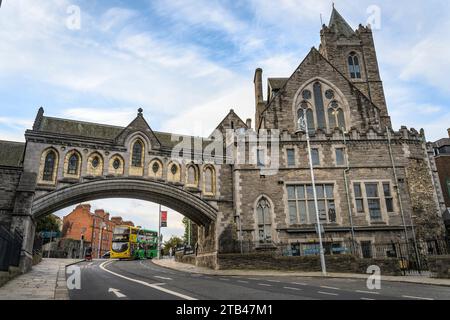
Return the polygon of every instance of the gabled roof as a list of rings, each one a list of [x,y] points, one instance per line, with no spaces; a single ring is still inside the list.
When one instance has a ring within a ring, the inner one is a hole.
[[[143,110],[140,108],[137,116],[128,126],[121,131],[119,135],[116,136],[116,141],[121,144],[123,144],[128,136],[136,132],[140,132],[146,135],[150,141],[153,147],[161,147],[161,143],[146,121],[143,116]]]
[[[328,27],[332,30],[338,34],[342,34],[348,37],[349,37],[355,34],[355,32],[351,27],[335,8],[334,9],[334,5],[333,8]]]
[[[271,89],[273,90],[277,90],[281,89],[288,80],[290,78],[268,78],[268,83]]]
[[[308,61],[312,61],[312,63],[318,63],[322,59],[332,68],[336,71],[337,75],[341,77],[352,87],[355,92],[357,92],[374,107],[379,109],[362,91],[358,89],[354,83],[345,75],[341,72],[313,46],[310,51],[299,65],[294,71],[288,79],[287,77],[285,82],[280,89],[280,90],[285,88],[287,84],[294,76]],[[273,98],[269,101],[268,101],[264,109],[261,114],[260,122],[255,124],[255,128],[258,129],[260,128],[264,114],[272,105]]]
[[[117,138],[122,135],[125,135],[125,131],[128,132],[135,130],[148,129],[153,133],[159,143],[162,147],[171,148],[177,145],[180,141],[172,141],[173,134],[164,132],[152,131],[143,117],[138,115],[127,127],[115,126],[104,124],[49,117],[43,115],[43,110],[40,109],[33,130],[44,133],[48,133],[58,135],[63,135],[101,140],[111,143],[115,143]],[[204,146],[209,142],[205,139],[204,139]],[[177,136],[184,136],[186,135],[177,134]]]
[[[25,147],[25,143],[8,141],[0,141],[0,166],[21,167],[22,165],[22,160]]]
[[[233,109],[230,109],[229,113],[227,114],[215,129],[210,135],[209,138],[211,138],[215,130],[223,131],[222,130],[223,128],[228,129],[228,127],[226,124],[227,121],[235,121],[239,122],[235,125],[235,128],[244,128],[248,129],[247,124],[235,113]]]

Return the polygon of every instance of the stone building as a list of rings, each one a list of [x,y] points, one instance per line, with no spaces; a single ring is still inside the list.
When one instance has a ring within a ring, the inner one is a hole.
[[[443,215],[444,221],[447,230],[447,234],[450,238],[450,129],[447,129],[448,133],[448,138],[443,138],[435,142],[431,146],[434,151],[434,158],[436,166],[436,170],[438,177],[439,182],[442,190],[444,206],[446,209]]]
[[[265,100],[262,84],[262,69],[257,69],[254,76],[255,94],[255,122],[242,120],[232,109],[208,138],[188,137],[153,131],[140,110],[136,118],[126,127],[121,127],[49,117],[40,108],[32,129],[25,131],[26,143],[0,142],[2,150],[0,165],[0,223],[21,231],[25,235],[22,256],[24,270],[29,266],[29,255],[36,218],[80,202],[109,197],[131,197],[160,203],[182,213],[198,226],[198,247],[196,260],[199,265],[216,266],[218,253],[235,251],[239,243],[248,243],[255,249],[281,246],[298,254],[310,254],[318,240],[305,132],[298,131],[298,117],[306,119],[311,139],[319,217],[324,230],[324,240],[327,253],[339,253],[347,241],[355,241],[367,255],[374,244],[413,238],[413,234],[424,240],[442,237],[444,233],[440,197],[434,173],[435,164],[432,150],[426,143],[424,132],[404,127],[397,131],[392,128],[382,83],[371,29],[361,25],[354,31],[334,8],[330,21],[320,32],[321,42],[319,49],[313,48],[289,77],[268,79]]]
[[[133,222],[129,221],[123,221],[121,217],[112,217],[110,220],[110,214],[106,212],[102,209],[98,209],[91,213],[91,206],[88,204],[82,204],[77,206],[74,210],[63,218],[63,222],[62,239],[71,239],[80,241],[83,236],[83,240],[92,244],[91,246],[94,257],[98,258],[108,251],[109,251],[111,246],[114,227],[120,225],[127,225],[134,226]]]

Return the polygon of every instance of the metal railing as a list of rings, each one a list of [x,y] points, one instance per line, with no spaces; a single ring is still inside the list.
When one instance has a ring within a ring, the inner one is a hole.
[[[17,231],[11,232],[4,227],[5,226],[0,226],[0,271],[9,271],[9,266],[18,267],[19,265],[23,238],[21,234]]]
[[[325,255],[335,255],[350,254],[362,259],[377,259],[394,258],[399,260],[403,269],[410,271],[419,271],[428,270],[428,256],[450,254],[450,245],[446,239],[433,239],[417,241],[417,250],[416,252],[413,240],[399,240],[381,243],[375,243],[368,241],[354,242],[349,239],[344,241],[323,241]],[[319,255],[319,243],[314,242],[280,243],[257,241],[242,241],[235,240],[231,241],[222,241],[219,245],[219,253],[230,253],[245,254],[259,252],[270,251],[282,256],[304,256]]]

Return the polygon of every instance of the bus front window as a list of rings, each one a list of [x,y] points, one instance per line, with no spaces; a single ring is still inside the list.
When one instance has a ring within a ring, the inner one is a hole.
[[[115,252],[125,252],[128,248],[128,243],[126,242],[113,242],[112,245],[112,250]]]

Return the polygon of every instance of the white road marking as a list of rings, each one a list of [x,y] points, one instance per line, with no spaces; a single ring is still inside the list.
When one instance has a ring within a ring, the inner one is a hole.
[[[426,300],[435,300],[432,298],[421,297],[413,296],[404,295],[401,297],[413,299]]]
[[[330,295],[334,296],[338,296],[338,294],[336,293],[332,293],[320,291],[318,291],[319,294]]]
[[[292,282],[291,284],[299,285],[306,286],[307,284],[306,283]]]
[[[364,298],[359,298],[362,300],[366,300],[370,301],[375,300],[375,299],[363,297]]]
[[[298,291],[302,291],[303,290],[299,288],[289,287],[284,287],[284,289],[294,290]]]
[[[342,290],[340,288],[327,286],[320,286],[321,288],[335,290]]]
[[[257,284],[261,286],[266,286],[270,287],[273,285],[262,283]]]
[[[114,288],[110,288],[109,287],[108,292],[112,292],[119,298],[125,298],[126,296],[126,295],[121,293],[120,290]]]
[[[161,287],[155,284],[151,284],[146,282],[131,278],[122,275],[109,270],[105,268],[105,264],[110,263],[112,262],[108,261],[105,261],[107,262],[104,262],[99,266],[102,270],[121,278],[147,286],[160,291],[188,300],[197,300],[197,299],[177,292]]]
[[[165,280],[174,280],[171,278],[159,276],[155,276],[153,277]]]
[[[379,292],[371,291],[356,290],[356,292],[360,293],[373,294],[379,295],[380,294]]]
[[[248,281],[242,280],[237,280],[237,282],[244,283],[250,283]]]
[[[229,281],[230,279],[223,278],[219,278],[219,280],[225,281]]]
[[[268,282],[279,283],[282,281],[274,280],[267,280]]]
[[[261,279],[253,278],[249,278],[247,279],[252,280],[258,281]]]

